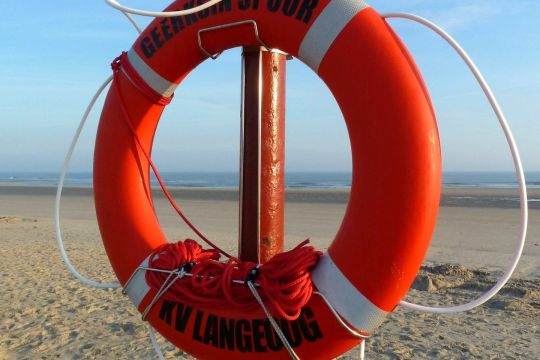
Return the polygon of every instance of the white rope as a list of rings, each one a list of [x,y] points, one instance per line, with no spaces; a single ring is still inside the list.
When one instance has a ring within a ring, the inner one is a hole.
[[[261,307],[270,322],[276,333],[282,342],[288,353],[291,359],[296,360],[300,359],[294,350],[284,334],[274,318],[273,317],[270,312],[265,305],[262,299],[258,293],[252,281],[251,280],[246,282],[249,289]]]
[[[122,15],[123,13],[135,28],[138,33],[141,34],[143,30],[142,29],[133,17],[129,13],[122,11]]]
[[[476,299],[464,304],[447,307],[431,307],[414,304],[402,300],[400,304],[405,307],[410,309],[419,311],[446,314],[467,311],[479,306],[495,296],[511,277],[519,261],[523,250],[526,237],[528,218],[528,209],[526,185],[522,164],[517,146],[507,121],[490,87],[475,64],[469,56],[456,40],[451,37],[447,32],[435,24],[425,19],[415,15],[403,13],[388,13],[381,16],[386,19],[391,18],[398,18],[407,19],[418,23],[428,28],[436,33],[446,41],[458,54],[470,69],[486,96],[500,124],[511,152],[519,187],[520,201],[520,216],[521,214],[519,233],[515,247],[514,254],[511,262],[504,273],[492,288]]]
[[[368,339],[364,339],[360,344],[360,349],[359,360],[365,360],[365,344],[367,340]]]
[[[54,211],[54,218],[56,234],[56,241],[63,259],[67,267],[74,276],[82,282],[87,285],[100,288],[117,288],[120,286],[117,282],[107,283],[98,282],[87,278],[78,272],[72,264],[68,257],[64,247],[60,221],[60,211],[62,192],[66,174],[81,133],[86,123],[88,117],[97,100],[104,90],[112,80],[113,76],[109,76],[105,82],[100,86],[90,102],[84,114],[76,131],[65,159],[58,183]]]
[[[78,272],[69,259],[64,247],[60,219],[60,213],[62,192],[64,185],[66,175],[75,149],[79,140],[82,131],[86,123],[88,117],[98,99],[114,77],[111,74],[98,89],[91,100],[84,113],[70,145],[61,171],[58,183],[55,201],[54,212],[54,216],[56,239],[61,255],[69,271],[78,279],[86,285],[101,288],[120,288],[119,282],[103,283],[93,280],[87,278]],[[121,11],[131,23],[139,34],[142,33],[142,29],[133,17],[129,13]]]
[[[146,321],[147,316],[150,311],[153,307],[166,292],[175,284],[177,280],[182,279],[186,275],[186,271],[182,268],[181,270],[177,272],[175,277],[172,277],[173,273],[172,271],[164,282],[159,290],[154,297],[150,303],[142,313],[142,320]]]
[[[183,16],[195,13],[201,11],[221,2],[223,0],[211,0],[201,5],[192,8],[179,11],[171,11],[167,12],[157,11],[150,11],[126,7],[115,0],[105,0],[106,3],[114,8],[123,12],[133,14],[144,16],[153,17],[172,17]]]
[[[64,247],[60,221],[60,212],[62,192],[66,174],[81,133],[86,123],[88,117],[95,104],[102,93],[112,80],[114,76],[109,76],[105,82],[101,85],[94,95],[82,117],[78,127],[73,138],[64,162],[59,179],[55,201],[54,216],[56,235],[56,241],[63,259],[67,267],[72,274],[83,283],[89,286],[100,288],[120,288],[119,282],[103,283],[88,279],[77,271],[69,259]],[[151,326],[148,322],[147,324],[148,334],[157,357],[161,360],[165,360],[164,356],[161,350]],[[133,17],[128,12],[121,11],[131,23],[139,34],[142,32],[142,29]]]
[[[151,342],[156,354],[160,360],[165,360],[164,356],[161,350],[160,346],[157,341],[157,339],[153,330],[152,326],[148,323],[147,324],[147,328],[150,340],[151,340]]]

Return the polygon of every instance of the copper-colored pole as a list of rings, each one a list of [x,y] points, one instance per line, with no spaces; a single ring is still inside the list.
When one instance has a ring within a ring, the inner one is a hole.
[[[285,166],[285,102],[286,58],[284,54],[273,52],[262,52],[262,76],[263,84],[262,88],[261,155],[261,178],[260,215],[260,261],[265,262],[278,253],[283,252],[284,234],[284,205],[285,195],[284,188]]]
[[[243,56],[242,117],[241,175],[239,257],[243,261],[264,262],[283,250],[284,224],[284,172],[285,92],[285,55],[275,52],[264,51],[258,48],[254,49],[244,48]]]

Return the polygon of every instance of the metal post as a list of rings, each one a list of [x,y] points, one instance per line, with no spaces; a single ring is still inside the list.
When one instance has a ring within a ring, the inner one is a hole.
[[[241,146],[240,197],[239,256],[243,261],[264,262],[283,250],[284,224],[284,172],[285,94],[285,54],[273,51],[267,51],[263,48],[244,48],[242,56],[242,123]]]

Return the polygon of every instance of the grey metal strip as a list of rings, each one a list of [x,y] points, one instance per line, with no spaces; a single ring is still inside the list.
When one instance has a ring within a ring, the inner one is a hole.
[[[177,86],[177,84],[171,82],[161,76],[157,73],[142,60],[132,47],[127,53],[128,59],[131,64],[135,70],[144,81],[153,89],[158,93],[165,97],[171,97],[175,90]]]
[[[328,253],[325,253],[312,273],[312,279],[318,290],[325,296],[332,306],[348,323],[361,332],[370,334],[383,323],[388,313],[379,308],[357,290],[355,286],[348,280],[333,261]]]
[[[318,72],[319,66],[331,45],[344,28],[355,15],[369,6],[364,0],[332,0],[324,9],[320,15],[316,19],[306,34],[300,46],[298,57],[316,72]]]

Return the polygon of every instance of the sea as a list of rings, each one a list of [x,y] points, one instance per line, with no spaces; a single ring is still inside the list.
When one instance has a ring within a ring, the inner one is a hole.
[[[163,172],[161,175],[167,186],[186,188],[238,188],[239,177],[237,172]],[[475,188],[517,188],[517,182],[514,172],[443,172],[443,186],[448,187]],[[290,189],[345,189],[351,187],[351,172],[286,172],[286,187]],[[49,186],[54,186],[58,184],[59,173],[51,172],[0,172],[0,185]],[[92,187],[92,174],[88,172],[73,172],[68,174],[64,183],[69,186]],[[540,188],[540,172],[526,172],[526,180],[528,188]],[[152,184],[157,185],[154,178]]]

